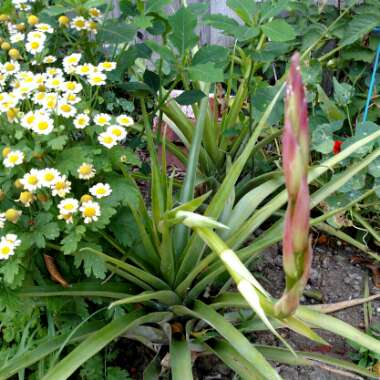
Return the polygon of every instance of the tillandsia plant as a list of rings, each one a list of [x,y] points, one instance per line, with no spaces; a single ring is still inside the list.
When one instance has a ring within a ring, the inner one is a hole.
[[[271,180],[254,188],[241,200],[232,202],[230,217],[221,219],[225,206],[257,142],[257,135],[253,134],[236,160],[232,162],[221,187],[213,195],[207,193],[195,195],[200,139],[197,135],[203,132],[202,124],[210,106],[207,97],[199,102],[199,114],[194,131],[195,135],[190,150],[191,160],[183,182],[179,182],[166,171],[164,145],[161,167],[158,158],[146,98],[139,96],[140,104],[151,161],[152,179],[149,213],[143,193],[134,180],[125,163],[121,161],[115,171],[122,176],[123,189],[133,189],[137,202],[128,197],[123,207],[118,207],[114,222],[80,243],[71,243],[73,257],[84,257],[111,274],[105,282],[99,284],[89,272],[90,282],[64,270],[64,263],[59,260],[59,266],[70,286],[64,288],[39,278],[39,283],[31,277],[15,294],[26,302],[33,300],[49,305],[49,297],[77,300],[90,307],[89,300],[96,300],[97,307],[75,327],[64,325],[51,319],[47,337],[30,338],[17,353],[8,353],[8,359],[0,368],[0,379],[5,379],[20,371],[38,365],[40,379],[68,379],[88,360],[118,337],[125,336],[144,342],[156,355],[143,374],[145,379],[155,379],[160,376],[169,377],[168,368],[160,368],[161,358],[165,357],[170,363],[169,369],[174,380],[193,378],[192,363],[199,355],[215,354],[243,379],[281,379],[269,361],[306,365],[320,362],[374,378],[373,373],[345,361],[307,352],[295,352],[276,330],[287,327],[320,344],[327,344],[314,329],[325,329],[357,342],[372,351],[380,353],[379,341],[343,322],[307,306],[301,306],[291,315],[284,318],[275,312],[276,301],[263,287],[248,269],[249,262],[267,247],[280,240],[284,219],[278,211],[285,205],[288,198],[286,189],[279,190],[284,181],[277,184]],[[312,182],[350,154],[380,136],[380,131],[364,138],[319,166],[309,170],[308,182]],[[332,181],[310,196],[312,208],[376,157],[371,153],[365,160],[352,167],[337,181]],[[263,346],[250,342],[245,333],[264,329],[271,331],[285,344],[285,348]],[[59,259],[67,247],[68,240],[48,245],[50,253]],[[258,123],[258,128],[264,128],[272,110],[283,91],[279,91]],[[252,233],[269,217],[279,221],[252,240]],[[184,244],[176,246],[177,228],[181,224],[185,225]],[[190,199],[185,202],[181,201],[182,186],[190,189]],[[329,217],[332,213],[311,219],[310,225],[317,225]],[[229,292],[230,278],[235,281],[239,292]],[[128,244],[125,233],[133,233],[134,245]],[[199,86],[207,93],[209,84],[200,82]],[[90,238],[97,238],[96,246]],[[107,306],[112,314],[106,313]],[[56,332],[55,325],[62,333]]]
[[[285,216],[284,225],[283,250],[283,265],[286,276],[286,291],[276,306],[276,311],[280,316],[285,317],[295,312],[297,308],[305,286],[307,282],[312,259],[311,239],[309,235],[310,199],[307,179],[309,164],[309,133],[306,97],[301,75],[299,54],[292,56],[286,91],[285,108],[285,121],[282,141],[283,165],[286,188],[288,193],[288,205]]]

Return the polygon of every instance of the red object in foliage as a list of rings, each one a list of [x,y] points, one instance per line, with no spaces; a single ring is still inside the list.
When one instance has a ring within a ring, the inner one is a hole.
[[[343,143],[343,141],[338,140],[334,142],[333,151],[334,154],[337,154],[341,152],[341,147]]]

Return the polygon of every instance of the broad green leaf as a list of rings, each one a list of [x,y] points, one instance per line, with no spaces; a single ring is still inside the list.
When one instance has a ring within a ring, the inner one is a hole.
[[[61,242],[62,246],[62,250],[64,254],[69,254],[73,253],[77,250],[79,242],[80,242],[86,230],[85,226],[81,226],[76,226],[74,230],[70,231],[70,232]]]
[[[163,10],[164,7],[170,4],[172,0],[147,0],[145,3],[145,13],[155,12],[159,12]]]
[[[379,15],[375,14],[357,14],[359,15],[354,15],[352,19],[346,26],[344,34],[340,42],[340,46],[346,46],[351,44],[361,38],[366,34],[373,30],[380,23],[380,19]]]
[[[278,42],[284,42],[294,40],[296,36],[296,33],[293,27],[284,20],[273,20],[261,26],[263,32],[271,41]]]
[[[69,12],[73,9],[68,8],[64,6],[58,5],[52,5],[54,6],[49,6],[45,8],[43,12],[50,16],[57,16],[67,12]]]
[[[318,99],[321,107],[326,116],[330,122],[332,122],[340,120],[345,120],[346,116],[335,104],[326,94],[320,85],[317,85],[318,93]]]
[[[370,164],[368,168],[368,171],[373,177],[378,178],[380,177],[380,157],[379,157],[371,163]]]
[[[188,69],[190,79],[192,80],[206,82],[221,82],[224,80],[224,76],[223,69],[214,65],[209,63],[210,64],[198,64],[194,66],[190,66]]]
[[[226,64],[228,57],[229,53],[228,49],[222,46],[216,45],[207,45],[202,47],[197,51],[192,60],[192,65],[211,63],[213,63],[218,66],[222,66]]]
[[[237,21],[229,17],[222,14],[211,14],[204,17],[203,20],[206,24],[210,25],[215,28],[223,31],[225,35],[234,37],[238,40],[243,41],[253,38],[259,35],[259,29],[255,27],[248,27],[243,25],[239,25]]]
[[[333,79],[334,91],[334,99],[338,105],[343,106],[347,106],[350,102],[351,104],[351,100],[354,91],[352,86],[350,84],[346,83],[340,83],[336,80],[335,76]]]
[[[116,20],[106,20],[98,32],[97,39],[100,41],[105,42],[111,44],[119,44],[131,42],[134,38],[138,29],[135,25],[131,24],[124,23]]]
[[[190,91],[185,91],[180,95],[175,98],[174,98],[177,103],[181,105],[190,105],[198,102],[203,98],[206,96],[201,90],[188,90]]]
[[[66,144],[68,140],[68,136],[66,135],[62,135],[48,140],[48,146],[53,150],[62,150]]]
[[[332,133],[325,129],[321,128],[317,128],[312,132],[311,147],[314,150],[323,154],[328,154],[332,152],[333,151],[334,141]]]
[[[253,17],[257,11],[258,10],[257,5],[255,1],[249,0],[227,0],[227,6],[233,10],[235,11],[235,12],[245,23],[250,24]]]
[[[106,277],[107,269],[105,262],[103,259],[92,252],[88,250],[81,250],[75,254],[74,259],[74,263],[75,267],[79,268],[83,264],[85,273],[87,277],[93,276],[99,279],[103,279]]]
[[[169,23],[172,29],[172,31],[169,36],[170,40],[177,49],[182,57],[186,51],[194,47],[198,41],[198,36],[194,32],[194,30],[197,25],[197,18],[190,10],[185,7],[182,7],[173,15],[168,18]]]
[[[160,44],[153,40],[148,40],[144,42],[150,49],[159,54],[162,59],[167,61],[171,63],[173,63],[176,61],[176,57],[171,49],[170,49],[166,46],[164,46]]]

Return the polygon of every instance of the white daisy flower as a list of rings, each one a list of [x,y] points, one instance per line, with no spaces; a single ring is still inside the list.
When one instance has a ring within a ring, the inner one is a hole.
[[[54,30],[49,24],[45,23],[39,23],[35,25],[36,30],[44,33],[48,33],[50,34],[54,32]]]
[[[25,35],[24,33],[18,32],[19,33],[15,33],[10,36],[10,40],[12,44],[13,44],[24,41],[25,37]]]
[[[72,68],[76,68],[76,67],[80,61],[82,56],[80,53],[74,53],[64,58],[62,63],[63,63],[64,70],[67,72],[72,70]]]
[[[99,113],[101,114],[97,114],[94,118],[94,123],[97,125],[101,126],[105,126],[110,124],[111,116],[107,114],[103,113]]]
[[[59,220],[63,220],[68,224],[72,224],[74,222],[73,215],[73,214],[68,213],[70,214],[59,214],[58,217]]]
[[[116,122],[121,125],[125,127],[126,127],[130,126],[134,124],[134,121],[130,116],[122,114],[116,118]]]
[[[116,62],[105,61],[98,64],[98,68],[100,71],[104,71],[108,72],[114,70],[116,67]]]
[[[73,122],[76,129],[83,129],[87,127],[88,126],[90,121],[90,117],[86,114],[85,113],[81,113],[76,116]]]
[[[8,168],[12,168],[23,163],[25,156],[23,152],[19,150],[17,150],[9,152],[3,161],[4,166]]]
[[[66,215],[70,214],[71,215],[77,212],[79,207],[79,201],[73,198],[67,198],[63,200],[58,204],[59,211],[61,215]]]
[[[14,74],[20,71],[20,64],[16,61],[9,61],[0,66],[0,70],[4,73],[9,74]]]
[[[54,128],[54,124],[53,121],[47,114],[43,113],[38,113],[36,119],[33,124],[32,128],[33,132],[34,132],[41,135],[47,135],[51,133]]]
[[[43,44],[46,40],[46,36],[43,32],[37,31],[32,31],[27,34],[27,40],[30,42],[37,41],[42,43]]]
[[[54,196],[58,196],[62,198],[64,198],[71,190],[71,182],[67,180],[67,176],[63,175],[53,184],[51,188],[52,190],[52,195]]]
[[[42,51],[44,47],[44,43],[41,41],[37,40],[33,40],[26,43],[25,47],[27,51],[28,52],[33,55],[35,55],[41,52],[43,52]]]
[[[14,247],[17,247],[21,245],[21,241],[16,234],[14,234],[10,233],[12,234],[7,234],[1,238],[1,242],[5,241],[9,243],[13,244]]]
[[[35,169],[31,169],[30,172],[25,174],[20,180],[20,182],[26,190],[33,192],[40,188],[42,185],[40,179],[40,174],[39,170]]]
[[[88,81],[91,86],[101,86],[106,84],[106,75],[100,72],[95,72],[88,75]]]
[[[99,199],[105,197],[109,196],[112,192],[112,190],[109,184],[105,183],[97,183],[96,185],[92,186],[89,190],[92,195]]]
[[[64,83],[64,79],[62,76],[58,75],[57,76],[51,77],[47,79],[45,84],[47,88],[52,89],[59,90],[63,84]]]
[[[75,116],[75,115],[77,111],[75,107],[65,102],[62,102],[62,101],[58,103],[57,112],[57,113],[65,118],[69,118]]]
[[[52,55],[49,55],[43,58],[43,63],[48,64],[49,64],[53,63],[57,61],[57,58],[56,57]]]
[[[86,20],[84,17],[80,16],[78,16],[73,19],[70,24],[71,28],[72,28],[78,31],[85,30],[86,28]]]
[[[92,178],[95,176],[96,172],[96,171],[93,165],[89,163],[82,163],[80,167],[79,167],[77,171],[78,173],[78,177],[81,179],[87,180]]]
[[[53,186],[55,183],[61,179],[61,175],[59,171],[57,169],[53,168],[46,168],[40,171],[39,172],[39,178],[42,185],[42,186],[49,187]]]
[[[65,81],[67,82],[63,82],[61,86],[61,90],[64,92],[74,93],[78,93],[81,92],[82,88],[83,88],[81,84],[77,82],[73,81]]]
[[[0,260],[6,260],[15,253],[13,244],[4,240],[1,240],[0,245]]]
[[[84,202],[79,209],[82,214],[82,216],[84,219],[84,223],[87,224],[98,220],[98,218],[101,214],[100,207],[99,203],[92,201],[88,201],[90,202]]]
[[[120,141],[124,140],[127,134],[127,133],[124,127],[117,125],[110,125],[106,130],[106,132],[111,134],[119,141]]]
[[[85,63],[85,64],[77,66],[75,71],[76,73],[77,74],[81,76],[87,76],[95,72],[95,68],[92,64],[88,63]]]
[[[117,140],[114,135],[109,133],[110,132],[103,132],[98,136],[98,140],[100,143],[102,145],[109,149],[116,145],[117,145]]]

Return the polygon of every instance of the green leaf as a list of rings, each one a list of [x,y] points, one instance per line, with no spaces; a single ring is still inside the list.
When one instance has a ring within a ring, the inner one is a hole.
[[[261,27],[264,34],[274,42],[284,42],[294,40],[296,36],[296,33],[293,27],[284,20],[274,20],[265,24]]]
[[[227,2],[227,6],[236,12],[236,13],[245,23],[249,24],[257,11],[257,6],[254,1],[250,0],[228,0]]]
[[[69,12],[73,9],[64,6],[58,5],[54,5],[56,6],[49,6],[45,8],[43,12],[47,14],[49,16],[57,16],[67,12]]]
[[[176,62],[176,57],[172,50],[170,49],[166,46],[164,46],[153,40],[148,40],[144,42],[149,48],[158,54],[159,54],[162,59],[167,61],[168,62],[172,63]]]
[[[98,32],[97,38],[99,41],[106,42],[110,44],[120,44],[129,42],[133,40],[135,36],[138,29],[135,25],[131,24],[124,23],[117,20],[106,20]]]
[[[42,224],[38,225],[36,229],[34,230],[33,235],[34,241],[37,247],[40,248],[44,248],[46,245],[46,240],[53,240],[59,236],[60,234],[60,229],[57,223],[55,222],[49,222],[51,223]]]
[[[332,122],[340,120],[345,120],[346,116],[335,104],[326,94],[320,85],[317,85],[318,93],[318,99],[322,110],[325,114],[329,121]]]
[[[91,163],[92,161],[93,152],[92,148],[88,146],[81,145],[70,148],[66,149],[59,153],[56,158],[56,167],[61,173],[66,174],[71,174],[75,176],[77,175],[77,170],[83,162],[87,162]]]
[[[61,241],[62,247],[64,254],[69,254],[73,253],[78,249],[78,245],[82,238],[86,230],[85,226],[81,226],[74,227],[76,228],[72,231]]]
[[[339,106],[345,106],[352,102],[351,101],[353,94],[353,87],[347,83],[340,83],[337,81],[335,77],[333,78],[334,92],[334,99]]]
[[[149,16],[136,16],[134,19],[134,23],[138,28],[145,29],[149,27],[152,27],[152,23],[153,17]]]
[[[111,223],[109,227],[115,236],[118,242],[125,247],[131,247],[137,243],[138,237],[138,230],[135,223],[133,216],[129,208],[125,207],[119,209],[117,214],[112,218]]]
[[[68,140],[68,136],[66,135],[62,135],[55,138],[48,140],[48,141],[47,145],[53,150],[62,150],[66,144]]]
[[[91,335],[86,339],[48,372],[41,380],[50,380],[54,377],[54,380],[66,380],[85,362],[100,351],[115,339],[124,334],[130,329],[145,323],[152,323],[164,320],[171,313],[161,312],[153,313],[145,315],[144,311],[134,311],[130,313],[112,321],[107,325]]]
[[[332,152],[333,150],[334,141],[332,133],[322,128],[318,128],[312,132],[312,149],[313,149],[323,154],[328,154]]]
[[[147,0],[145,6],[145,13],[158,12],[162,11],[164,7],[170,4],[172,0]]]
[[[380,157],[375,160],[369,165],[368,169],[369,175],[370,173],[373,177],[378,178],[380,177]]]
[[[182,7],[173,15],[168,18],[169,23],[172,29],[172,31],[169,36],[169,39],[177,49],[181,56],[183,56],[185,52],[195,46],[198,41],[198,36],[194,32],[194,30],[197,25],[197,18],[190,10],[185,7]]]
[[[0,268],[0,272],[2,275],[4,282],[9,285],[14,283],[16,277],[20,270],[20,261],[16,259],[10,259],[5,262]]]
[[[340,43],[341,46],[346,46],[351,44],[361,38],[366,34],[379,25],[380,21],[380,17],[376,14],[370,13],[372,14],[362,14],[354,15],[352,19],[346,26],[345,31],[341,40]]]
[[[199,49],[194,56],[192,60],[192,65],[211,63],[213,63],[217,66],[222,66],[226,64],[228,59],[229,51],[228,49],[222,46],[216,45],[206,45]]]
[[[189,76],[191,80],[206,82],[221,82],[224,80],[224,76],[223,69],[214,65],[210,64],[197,64],[199,65],[192,66],[188,68]]]
[[[210,25],[215,28],[223,31],[225,35],[234,37],[238,40],[243,41],[253,38],[259,35],[259,29],[255,27],[249,27],[238,24],[236,20],[222,14],[212,14],[204,17],[203,20],[206,24]]]
[[[178,339],[174,336],[171,340],[170,351],[170,362],[172,377],[173,380],[193,380],[192,369],[191,353],[190,349],[189,344],[186,339]]]
[[[178,104],[183,105],[190,105],[200,101],[200,100],[206,96],[201,90],[188,90],[190,91],[185,91],[180,95],[175,98],[174,98]]]
[[[99,256],[95,254],[89,250],[80,250],[75,254],[74,259],[74,264],[77,269],[83,264],[85,273],[87,277],[91,277],[93,275],[97,278],[102,279],[106,278],[107,268],[105,261]]]

